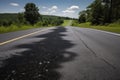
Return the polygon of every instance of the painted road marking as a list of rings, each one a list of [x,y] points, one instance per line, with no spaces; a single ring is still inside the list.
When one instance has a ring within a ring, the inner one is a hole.
[[[13,42],[20,39],[30,36],[37,33],[45,31],[49,29],[53,29],[52,28],[48,28],[46,29],[37,31],[37,32],[30,33],[19,37],[8,40],[0,43],[0,46],[8,43]]]

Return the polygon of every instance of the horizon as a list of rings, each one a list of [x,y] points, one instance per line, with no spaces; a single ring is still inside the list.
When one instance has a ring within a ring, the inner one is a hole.
[[[67,1],[62,0],[58,1],[60,0],[51,0],[53,1],[49,0],[23,0],[25,1],[18,0],[20,1],[14,0],[5,1],[7,0],[1,0],[0,7],[0,13],[15,13],[24,12],[24,7],[26,3],[35,3],[39,10],[39,13],[43,15],[51,15],[56,16],[67,17],[74,18],[78,18],[79,15],[78,15],[80,11],[85,10],[87,6],[93,2],[95,0],[83,0],[85,1],[79,0],[73,0],[75,1],[71,0],[65,0]]]

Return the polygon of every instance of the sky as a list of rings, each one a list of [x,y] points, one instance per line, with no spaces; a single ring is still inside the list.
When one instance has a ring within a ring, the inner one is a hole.
[[[78,18],[78,15],[80,11],[85,10],[87,6],[91,4],[94,0],[0,0],[0,13],[13,13],[24,12],[24,7],[26,3],[31,3],[31,2],[36,4],[36,5],[39,9],[39,13],[45,15],[51,15],[62,16],[74,18]]]

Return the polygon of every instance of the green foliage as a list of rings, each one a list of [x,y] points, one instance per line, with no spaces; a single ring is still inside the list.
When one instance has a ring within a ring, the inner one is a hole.
[[[83,23],[86,22],[86,16],[87,18],[86,11],[81,11],[83,12],[80,12],[79,16],[80,14],[79,19],[79,21],[78,19],[79,23]]]
[[[115,1],[111,0],[95,0],[94,2],[87,7],[86,11],[84,11],[83,10],[81,15],[80,13],[79,22],[81,22],[83,21],[83,23],[85,19],[85,15],[84,14],[86,14],[86,21],[90,21],[93,25],[104,25],[109,24],[115,22],[120,19],[120,0],[113,0]],[[84,13],[83,15],[83,11]]]
[[[72,20],[64,20],[64,22],[60,25],[63,26],[71,26],[72,22]]]
[[[99,0],[95,0],[94,5],[94,7],[92,9],[92,21],[91,19],[92,24],[99,25],[97,24],[102,24],[103,19],[102,18],[103,14],[102,11],[103,9],[102,8],[101,1]]]
[[[1,20],[0,22],[0,26],[5,26],[6,27],[10,26],[13,22],[8,20]]]
[[[13,24],[17,26],[20,26],[30,24],[28,23],[27,22],[24,17],[24,13],[17,13],[15,14],[0,14],[0,26],[6,26],[7,27],[7,26],[2,24],[6,24],[9,26],[8,27],[9,27],[12,23]],[[42,26],[56,26],[62,24],[64,20],[69,20],[72,18],[64,17],[55,16],[47,15],[40,15],[39,17],[39,21],[34,25],[38,24]],[[10,25],[7,24],[8,22]]]
[[[53,20],[52,20],[50,24],[54,26],[55,26],[59,25],[63,23],[63,20],[61,19],[57,19],[57,18]]]
[[[23,25],[20,27],[19,27],[15,25],[12,25],[8,27],[2,27],[4,26],[0,27],[0,33],[3,33],[15,31],[24,30],[34,28],[36,28],[30,25]]]
[[[70,19],[72,18],[64,17],[53,16],[47,15],[43,15],[39,16],[39,21],[38,22],[34,24],[34,26],[31,25],[27,23],[24,17],[24,15],[25,14],[21,13],[16,14],[18,13],[14,14],[0,14],[0,33],[2,33],[14,31],[23,30],[32,28],[48,26],[57,26],[62,24],[64,20],[65,19],[69,20]]]
[[[49,26],[49,25],[53,26],[57,26],[62,24],[64,19],[66,18],[64,17],[52,16],[45,15],[47,16],[43,15],[42,18],[41,22],[43,23],[43,26]]]
[[[34,3],[27,3],[25,6],[25,12],[23,13],[16,13],[12,14],[11,12],[11,14],[9,13],[5,14],[7,13],[0,14],[0,33],[9,32],[14,31],[27,29],[39,27],[50,26],[56,26],[61,25],[64,21],[65,20],[69,20],[72,18],[66,17],[62,17],[47,15],[39,15],[38,10],[38,9]]]
[[[6,20],[11,21],[16,21],[17,19],[17,14],[15,13],[1,13],[0,16],[0,22],[2,19],[2,21]]]
[[[17,22],[17,14],[13,14],[3,13],[5,14],[0,14],[0,26],[4,26],[7,27],[11,25],[12,24],[14,23],[12,22]]]
[[[25,18],[24,17],[24,13],[18,13],[17,17],[19,25],[20,24],[25,24],[26,22]]]
[[[24,8],[25,8],[24,16],[27,21],[31,24],[34,25],[36,22],[37,24],[38,19],[39,21],[39,16],[40,16],[38,11],[39,11],[38,7],[35,7],[37,6],[33,3],[27,3]]]
[[[50,25],[45,21],[40,21],[36,23],[35,26],[41,27],[48,26]]]

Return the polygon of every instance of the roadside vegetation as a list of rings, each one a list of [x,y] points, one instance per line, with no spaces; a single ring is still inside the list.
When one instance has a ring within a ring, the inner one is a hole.
[[[73,21],[73,24],[71,25],[76,26],[87,28],[92,28],[102,30],[109,31],[113,32],[120,33],[120,0],[114,0],[116,1],[110,0],[94,0],[93,3],[90,4],[86,9],[86,10],[81,11],[79,14],[79,19],[77,21]]]
[[[63,17],[48,15],[42,15],[38,12],[39,10],[35,4],[33,3],[27,3],[24,8],[25,8],[25,12],[17,13],[1,13],[0,16],[0,33],[10,32],[14,31],[23,30],[34,28],[45,27],[57,26],[63,24],[64,22],[64,20],[68,20],[72,19],[68,17]]]
[[[71,26],[72,22],[72,20],[64,20],[64,23],[60,26]]]
[[[120,23],[112,23],[108,25],[91,25],[91,23],[90,22],[82,23],[78,23],[77,21],[73,21],[72,26],[77,26],[83,28],[89,28],[101,30],[113,32],[118,33],[120,33]]]
[[[15,31],[24,30],[34,28],[36,27],[29,25],[24,25],[19,27],[15,25],[12,25],[8,27],[1,26],[0,29],[0,33],[3,33]]]

